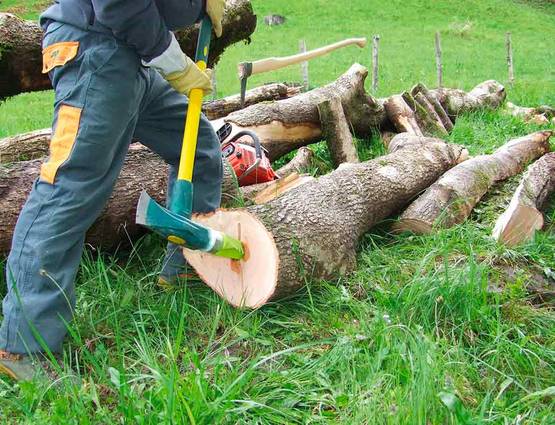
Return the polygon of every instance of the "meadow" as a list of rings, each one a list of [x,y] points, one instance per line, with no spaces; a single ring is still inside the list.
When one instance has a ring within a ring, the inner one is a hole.
[[[64,355],[64,369],[79,372],[84,384],[76,388],[64,380],[59,388],[0,380],[0,423],[66,424],[157,423],[225,424],[337,423],[358,424],[555,424],[555,316],[552,303],[539,303],[531,288],[547,282],[555,286],[555,202],[546,212],[547,227],[532,242],[512,250],[497,244],[489,237],[494,219],[505,208],[518,181],[517,177],[495,187],[475,209],[468,222],[427,236],[394,235],[389,231],[395,216],[379,225],[362,239],[356,273],[334,281],[309,281],[301,292],[255,311],[232,309],[201,283],[192,281],[169,293],[155,285],[163,253],[163,241],[152,235],[114,253],[86,250],[78,276],[76,313]],[[297,53],[300,38],[311,48],[353,36],[381,35],[379,97],[384,97],[420,82],[435,87],[434,33],[442,31],[446,86],[470,89],[487,78],[507,84],[508,100],[524,106],[555,103],[555,4],[546,1],[456,0],[353,0],[349,2],[253,0],[259,26],[249,45],[240,44],[229,48],[216,68],[219,97],[239,91],[235,65],[242,60]],[[488,153],[512,138],[543,128],[497,112],[483,111],[461,116],[448,140],[467,146],[472,154]],[[51,91],[21,95],[0,104],[0,137],[50,126],[53,96]],[[331,82],[355,61],[370,67],[370,50],[351,47],[309,63],[311,87]],[[34,20],[47,1],[1,0],[0,8]],[[300,70],[297,66],[251,79],[250,87],[270,81],[300,81]],[[513,88],[508,85],[504,43],[507,30],[513,34],[516,80]],[[356,141],[362,158],[369,159],[385,153],[379,135]],[[285,25],[267,27],[262,18],[273,12],[287,17]],[[318,156],[330,166],[323,143],[313,146]]]

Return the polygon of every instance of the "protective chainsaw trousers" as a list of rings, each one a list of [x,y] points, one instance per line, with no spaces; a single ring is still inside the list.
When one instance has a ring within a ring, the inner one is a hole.
[[[75,279],[83,248],[85,233],[102,211],[112,191],[132,139],[137,139],[162,157],[170,166],[169,186],[175,178],[180,155],[188,99],[174,91],[158,73],[141,66],[141,61],[132,47],[123,44],[110,35],[84,31],[70,25],[54,22],[48,26],[43,42],[44,71],[49,73],[55,92],[55,110],[49,160],[45,162],[17,222],[6,270],[7,294],[3,302],[3,320],[0,330],[0,350],[24,354],[49,350],[59,352],[73,314],[75,303]],[[193,209],[198,212],[208,212],[219,207],[221,195],[222,161],[217,137],[209,121],[203,116],[201,120],[193,181],[195,189]]]

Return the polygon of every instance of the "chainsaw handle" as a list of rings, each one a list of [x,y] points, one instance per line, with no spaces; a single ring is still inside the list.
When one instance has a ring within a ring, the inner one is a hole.
[[[262,148],[259,137],[253,132],[249,130],[242,130],[235,134],[229,142],[231,142],[231,143],[236,141],[240,138],[244,136],[250,136],[253,140],[257,159],[261,160],[263,156],[262,155]]]

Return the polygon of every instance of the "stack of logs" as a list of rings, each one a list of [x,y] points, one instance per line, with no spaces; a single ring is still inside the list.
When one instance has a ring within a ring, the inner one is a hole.
[[[247,107],[240,109],[238,95],[205,104],[204,111],[216,128],[225,123],[231,123],[235,132],[245,130],[256,131],[272,162],[296,150],[296,156],[276,173],[282,178],[273,183],[239,188],[230,166],[224,166],[223,205],[247,204],[243,208],[223,210],[208,215],[196,216],[196,220],[240,238],[244,242],[247,253],[245,259],[238,262],[185,250],[184,255],[205,282],[234,306],[258,307],[273,299],[290,294],[311,279],[327,279],[355,270],[356,250],[360,237],[380,221],[394,214],[401,213],[394,230],[427,233],[463,222],[493,184],[522,172],[527,164],[541,157],[528,170],[509,207],[496,223],[494,236],[512,245],[528,238],[543,224],[541,209],[555,186],[555,155],[549,152],[550,131],[541,131],[509,142],[490,154],[469,158],[465,148],[442,140],[453,128],[456,118],[463,112],[486,108],[498,108],[506,100],[504,86],[494,81],[486,81],[469,92],[445,88],[432,90],[419,83],[409,91],[383,99],[375,99],[363,89],[368,70],[355,63],[349,70],[332,83],[305,93],[285,84],[272,84],[247,92]],[[87,235],[87,243],[109,249],[126,240],[134,240],[145,232],[134,224],[135,206],[140,193],[144,188],[159,202],[164,202],[167,179],[167,167],[160,158],[138,143],[133,143],[112,196],[100,217]],[[17,216],[48,152],[50,129],[0,140],[0,254],[7,254]],[[366,138],[376,131],[381,131],[388,154],[360,163],[352,136]],[[301,174],[315,168],[314,153],[306,146],[326,139],[335,170],[318,178]],[[245,0],[235,0],[234,4],[245,5]],[[0,45],[3,36],[0,24]]]

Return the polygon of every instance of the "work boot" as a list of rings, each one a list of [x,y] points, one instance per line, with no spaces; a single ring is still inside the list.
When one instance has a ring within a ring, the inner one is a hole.
[[[158,285],[165,290],[171,290],[177,288],[183,282],[194,280],[199,280],[198,276],[193,272],[192,272],[185,259],[182,253],[182,248],[179,246],[172,243],[168,243],[166,255],[164,259],[161,272],[158,281]]]
[[[17,381],[30,381],[37,380],[49,384],[59,381],[61,377],[58,374],[55,367],[50,360],[42,354],[37,354],[33,356],[13,354],[0,350],[0,376],[6,376]],[[80,380],[76,375],[72,374],[67,376],[74,385],[80,385]]]

